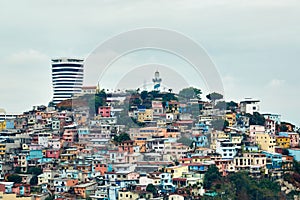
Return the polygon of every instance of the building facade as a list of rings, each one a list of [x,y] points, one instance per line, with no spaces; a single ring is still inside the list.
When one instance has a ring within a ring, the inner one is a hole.
[[[53,94],[53,103],[55,104],[59,103],[64,100],[71,98],[74,94],[77,94],[82,93],[83,77],[83,60],[81,59],[65,58],[61,58],[57,59],[52,59],[52,72]]]

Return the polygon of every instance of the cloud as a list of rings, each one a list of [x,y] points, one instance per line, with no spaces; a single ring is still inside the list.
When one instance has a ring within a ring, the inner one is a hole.
[[[31,64],[44,62],[45,60],[49,60],[49,57],[46,55],[36,50],[32,49],[27,49],[29,50],[25,50],[15,53],[14,53],[8,56],[6,60],[7,60],[7,63],[12,64],[24,64],[31,63]]]
[[[279,79],[272,79],[267,85],[267,87],[273,88],[283,86],[285,84],[285,80]]]

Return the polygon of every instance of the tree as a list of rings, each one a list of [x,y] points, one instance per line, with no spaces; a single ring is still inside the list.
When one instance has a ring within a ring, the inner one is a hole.
[[[236,172],[238,173],[231,174],[228,178],[230,182],[234,186],[235,196],[239,199],[259,199],[263,200],[264,199],[278,199],[280,191],[280,187],[278,183],[270,180],[266,178],[263,178],[259,180],[256,180],[248,176],[249,175],[245,172]]]
[[[49,196],[44,200],[54,200],[54,196]]]
[[[221,174],[220,174],[218,169],[215,165],[211,165],[208,169],[206,173],[205,174],[204,178],[203,183],[205,189],[210,189],[212,185],[215,181],[221,180]]]
[[[279,126],[279,131],[282,132],[288,132],[288,127],[284,124],[283,124]]]
[[[22,177],[16,174],[11,174],[13,175],[9,175],[7,178],[7,179],[9,182],[20,183],[22,182]]]
[[[213,102],[215,102],[217,100],[223,99],[223,95],[215,92],[211,93],[207,95],[206,94],[206,98],[212,101]]]
[[[238,107],[238,103],[237,103],[233,101],[229,101],[231,102],[226,102],[226,109],[228,110],[235,111]]]
[[[265,124],[265,120],[264,116],[257,112],[254,112],[253,115],[247,113],[246,116],[249,117],[249,125],[259,125],[264,126]]]
[[[157,191],[158,191],[156,187],[152,184],[148,184],[146,188],[146,191],[151,192],[154,196],[157,195]]]
[[[226,103],[225,101],[220,101],[216,103],[215,108],[219,109],[220,110],[225,110],[227,108]]]
[[[144,101],[148,96],[148,92],[145,90],[141,92],[141,99]]]
[[[169,101],[173,100],[177,101],[178,100],[174,93],[164,93],[166,94],[162,94],[162,99],[163,103],[169,102]]]
[[[113,140],[113,141],[117,143],[121,143],[125,141],[131,140],[129,135],[126,133],[122,133],[118,136],[115,136]]]
[[[27,171],[28,175],[29,174],[39,175],[43,173],[43,170],[41,168],[37,167],[29,167]]]
[[[190,88],[185,88],[179,91],[179,96],[182,101],[182,99],[185,100],[193,99],[195,98],[200,100],[201,99],[201,95],[202,93],[200,89],[192,87],[188,87]]]
[[[55,107],[55,105],[53,101],[51,101],[48,103],[48,107]]]
[[[21,166],[20,168],[19,166],[15,168],[15,173],[19,173],[17,174],[21,173]]]
[[[31,186],[39,184],[38,183],[38,177],[36,175],[34,176],[30,179],[30,184]]]

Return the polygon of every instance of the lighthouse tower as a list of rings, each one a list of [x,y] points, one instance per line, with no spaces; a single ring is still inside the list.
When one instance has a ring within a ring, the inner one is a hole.
[[[159,90],[161,83],[162,79],[161,79],[158,71],[156,71],[154,75],[154,78],[152,80],[154,84],[154,90],[159,91]]]

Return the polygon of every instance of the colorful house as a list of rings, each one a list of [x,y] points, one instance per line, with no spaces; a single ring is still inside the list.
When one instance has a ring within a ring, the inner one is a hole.
[[[259,145],[260,149],[266,151],[274,153],[275,151],[276,141],[274,137],[275,136],[272,136],[266,133],[257,133],[256,136],[256,143]]]
[[[290,137],[286,136],[277,136],[275,137],[276,139],[276,145],[280,148],[289,148],[290,146],[290,142],[291,144],[290,139]]]
[[[89,182],[91,183],[85,183],[73,186],[75,194],[83,198],[86,198],[90,196],[92,192],[94,192],[97,186],[97,183],[93,182]]]

